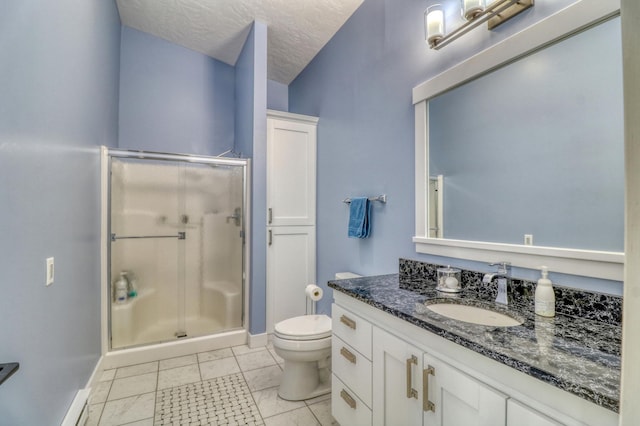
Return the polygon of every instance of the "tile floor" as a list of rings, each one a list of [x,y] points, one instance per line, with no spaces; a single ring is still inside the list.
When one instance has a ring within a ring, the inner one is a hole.
[[[143,426],[162,425],[263,425],[267,426],[312,425],[330,426],[337,424],[331,415],[331,404],[330,395],[296,402],[282,400],[277,395],[277,388],[282,371],[283,362],[270,344],[265,347],[251,349],[246,345],[200,353],[104,371],[97,385],[93,388],[90,398],[88,426],[119,425]]]

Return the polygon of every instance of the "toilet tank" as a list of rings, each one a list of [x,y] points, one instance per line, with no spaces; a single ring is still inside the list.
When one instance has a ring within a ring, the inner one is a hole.
[[[335,279],[338,280],[345,279],[358,278],[362,276],[351,272],[339,272],[335,274]]]

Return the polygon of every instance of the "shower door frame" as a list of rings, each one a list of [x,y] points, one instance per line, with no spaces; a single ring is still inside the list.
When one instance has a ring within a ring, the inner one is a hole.
[[[243,193],[242,201],[243,219],[241,229],[242,237],[242,290],[243,294],[242,315],[242,324],[241,328],[245,333],[248,329],[249,297],[249,283],[250,248],[247,242],[250,241],[250,187],[249,183],[250,175],[250,159],[234,159],[197,155],[143,151],[115,149],[102,146],[101,151],[101,337],[102,356],[112,351],[117,351],[157,344],[153,343],[112,349],[111,344],[111,296],[110,291],[111,275],[110,266],[111,198],[111,161],[112,157],[145,160],[166,161],[170,162],[242,166],[243,185],[242,189]],[[179,340],[186,341],[199,338],[195,336]],[[230,330],[225,330],[219,333],[224,333]]]

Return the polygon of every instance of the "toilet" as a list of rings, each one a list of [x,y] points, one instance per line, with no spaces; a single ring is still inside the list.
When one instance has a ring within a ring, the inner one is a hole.
[[[330,373],[331,341],[331,318],[326,315],[305,315],[284,320],[275,324],[272,340],[275,351],[285,362],[278,394],[282,399],[294,401],[304,400],[331,392]],[[337,273],[336,279],[354,278],[359,276],[352,273]]]

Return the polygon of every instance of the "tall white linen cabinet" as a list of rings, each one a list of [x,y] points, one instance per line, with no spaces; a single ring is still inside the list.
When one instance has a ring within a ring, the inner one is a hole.
[[[316,271],[316,175],[317,117],[267,110],[267,215],[266,219],[267,233],[267,332],[272,333],[276,323],[285,319],[305,314],[306,301],[305,288],[308,284],[315,283]]]

